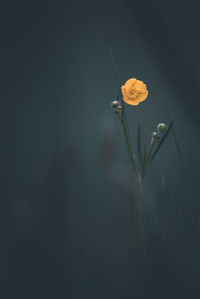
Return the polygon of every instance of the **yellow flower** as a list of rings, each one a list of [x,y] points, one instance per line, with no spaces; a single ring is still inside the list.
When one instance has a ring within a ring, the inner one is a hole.
[[[121,87],[121,90],[123,95],[123,99],[127,104],[132,105],[139,105],[139,103],[143,101],[147,98],[148,94],[148,90],[146,88],[146,84],[145,84],[141,81],[134,78],[130,78],[132,79],[127,80],[125,84]]]

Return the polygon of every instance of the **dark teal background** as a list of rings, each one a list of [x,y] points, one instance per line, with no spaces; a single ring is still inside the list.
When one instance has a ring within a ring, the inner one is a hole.
[[[1,75],[0,102],[0,157],[1,192],[0,203],[0,299],[68,298],[72,299],[163,298],[199,298],[199,161],[199,1],[162,1],[44,1],[8,1],[0,4],[0,71]],[[136,142],[137,123],[141,122],[143,142],[148,145],[151,133],[160,121],[168,123],[167,109],[175,123],[176,132],[181,149],[188,178],[184,179],[173,138],[169,136],[157,159],[147,173],[146,188],[149,195],[148,210],[153,223],[154,236],[152,247],[158,253],[150,266],[148,286],[144,286],[144,274],[140,266],[140,253],[130,239],[131,230],[129,220],[130,209],[128,203],[131,196],[122,183],[128,177],[129,159],[119,122],[110,107],[110,102],[116,98],[117,88],[107,46],[112,48],[118,67],[121,84],[131,77],[135,77],[146,82],[149,92],[149,98],[137,107],[126,107],[133,144]],[[153,192],[159,202],[154,200]]]

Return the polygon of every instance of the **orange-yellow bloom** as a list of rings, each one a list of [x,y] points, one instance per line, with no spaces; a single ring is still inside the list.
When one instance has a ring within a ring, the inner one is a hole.
[[[139,105],[139,103],[143,101],[147,98],[148,94],[148,90],[146,88],[146,84],[145,84],[141,81],[134,78],[130,78],[132,79],[127,80],[125,84],[121,87],[121,90],[123,95],[123,99],[127,104],[132,105]]]

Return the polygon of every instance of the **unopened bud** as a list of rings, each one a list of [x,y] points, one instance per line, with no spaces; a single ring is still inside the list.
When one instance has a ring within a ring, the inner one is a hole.
[[[111,105],[112,105],[113,110],[114,109],[116,109],[120,106],[120,102],[118,100],[114,100]]]
[[[152,135],[152,140],[153,142],[157,141],[160,137],[160,134],[157,132],[153,132]]]
[[[122,110],[122,106],[120,104],[119,106],[115,108],[116,113],[117,112],[121,112]]]
[[[166,128],[166,125],[163,123],[159,123],[157,127],[157,128],[159,132],[163,132]]]
[[[116,114],[117,112],[117,114],[122,122],[123,119],[122,110],[122,106],[121,106],[119,101],[118,100],[114,100],[111,104],[113,109]]]
[[[152,134],[152,138],[153,136],[154,138],[157,136],[157,132],[153,132]]]

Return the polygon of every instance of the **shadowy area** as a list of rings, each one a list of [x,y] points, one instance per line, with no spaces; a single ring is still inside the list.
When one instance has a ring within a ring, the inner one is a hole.
[[[96,2],[32,1],[6,2],[1,5],[1,48],[1,87],[0,91],[1,163],[0,171],[1,179],[0,221],[1,243],[0,252],[1,270],[0,297],[4,299],[22,298],[118,299],[199,298],[198,278],[199,272],[199,138],[199,102],[198,98],[199,78],[199,5],[197,1],[169,1],[163,5],[158,0],[146,1],[111,1]],[[173,122],[185,169],[184,175],[173,133],[169,137],[147,171],[145,181],[145,203],[148,219],[145,229],[147,251],[145,257],[141,251],[134,184],[129,158],[120,124],[110,105],[118,94],[108,46],[112,48],[119,72],[120,82],[124,83],[129,77],[135,77],[144,81],[149,91],[149,98],[139,106],[126,108],[132,142],[137,151],[137,126],[141,124],[142,151],[149,146],[151,133],[160,121],[169,124],[168,111]]]

